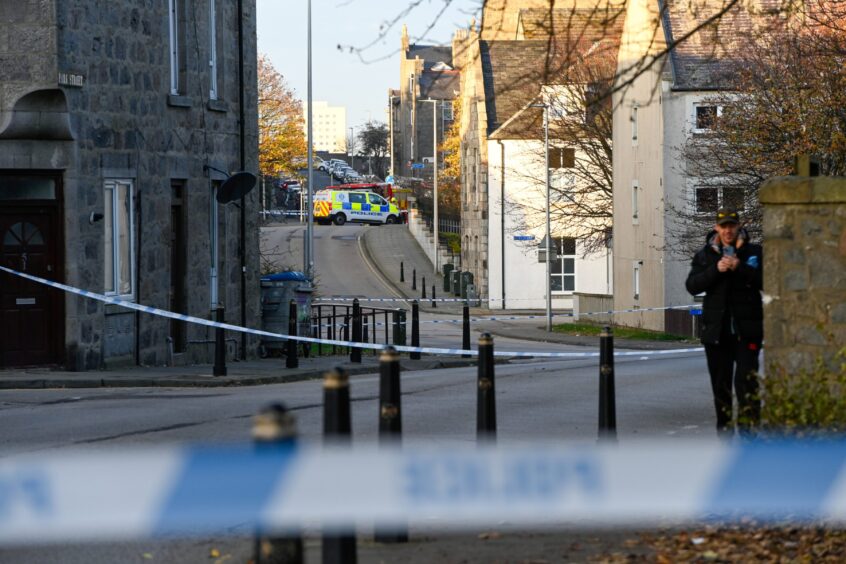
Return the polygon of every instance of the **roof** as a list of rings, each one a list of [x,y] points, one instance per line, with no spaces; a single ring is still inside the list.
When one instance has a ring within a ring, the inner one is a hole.
[[[549,55],[548,43],[544,41],[480,41],[480,49],[489,135],[538,95],[543,84],[553,84],[562,77],[555,72],[560,63],[553,54]]]
[[[708,90],[731,89],[735,67],[743,53],[745,42],[770,23],[781,6],[781,0],[748,0],[737,4],[713,24],[703,25],[724,7],[724,0],[693,0],[693,8],[690,0],[659,0],[662,8],[662,24],[667,44],[671,45],[677,41],[681,41],[671,51],[670,60],[675,90]],[[690,37],[684,38],[694,30]]]
[[[460,72],[452,70],[450,71],[424,71],[420,77],[420,98],[444,100],[451,100],[455,98],[460,88]]]
[[[618,39],[621,35],[625,17],[625,5],[601,2],[596,6],[588,8],[549,9],[545,8],[522,8],[519,13],[519,31],[522,31],[522,37],[527,40],[545,40],[554,35],[560,41],[565,41],[570,44],[585,41],[598,41],[610,38]]]
[[[568,39],[562,41],[534,40],[512,41],[480,41],[480,50],[484,83],[489,135],[506,125],[508,131],[498,131],[497,137],[521,138],[536,137],[542,126],[542,111],[526,108],[527,104],[534,102],[544,85],[564,85],[570,83],[601,82],[612,78],[616,68],[616,59],[619,47],[619,31],[600,40],[590,37],[574,42]]]
[[[448,65],[452,66],[452,50],[451,46],[421,45],[411,44],[406,52],[406,59],[421,58],[424,62],[424,70],[429,70],[433,66],[440,62],[444,62]]]

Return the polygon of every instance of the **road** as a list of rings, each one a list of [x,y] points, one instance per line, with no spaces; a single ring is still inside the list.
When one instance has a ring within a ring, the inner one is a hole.
[[[104,449],[160,444],[248,440],[252,416],[270,401],[283,401],[295,412],[302,441],[320,441],[322,426],[322,389],[319,380],[267,386],[217,389],[83,389],[3,391],[0,395],[0,457],[32,452],[61,453],[71,448]],[[502,441],[548,438],[594,440],[597,432],[598,376],[596,358],[556,360],[529,359],[496,366],[498,432]],[[618,433],[621,441],[639,437],[698,438],[715,441],[710,391],[702,353],[660,357],[645,353],[616,360]],[[407,372],[401,381],[404,438],[440,444],[472,444],[475,440],[476,368]],[[62,546],[0,548],[0,562],[247,562],[253,546],[245,530],[233,538]],[[358,238],[367,227],[349,226],[315,226],[315,251],[321,295],[327,296],[388,296],[393,295],[363,260]],[[378,377],[373,374],[352,377],[351,384],[354,443],[376,441]],[[295,265],[302,257],[302,226],[292,222],[262,230],[262,246],[265,258],[278,266]],[[460,345],[460,325],[421,324],[423,345],[453,347]],[[361,562],[406,559],[401,547],[385,547],[366,542],[360,547]],[[497,338],[497,349],[529,351],[582,350],[577,347]],[[307,547],[308,561],[316,561],[317,545],[312,536]],[[213,549],[219,551],[222,558],[209,558]],[[424,314],[423,321],[437,318]]]

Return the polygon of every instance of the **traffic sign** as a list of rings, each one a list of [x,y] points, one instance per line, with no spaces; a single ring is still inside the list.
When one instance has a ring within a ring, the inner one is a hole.
[[[422,169],[426,166],[422,163],[412,163],[411,168],[414,169]]]
[[[513,239],[517,241],[528,241],[535,240],[535,236],[533,235],[515,235],[514,234]]]

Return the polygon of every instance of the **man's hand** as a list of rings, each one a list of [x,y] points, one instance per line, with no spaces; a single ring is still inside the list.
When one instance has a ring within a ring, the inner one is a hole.
[[[721,272],[734,271],[740,263],[739,259],[735,256],[723,256],[717,264],[718,271]]]

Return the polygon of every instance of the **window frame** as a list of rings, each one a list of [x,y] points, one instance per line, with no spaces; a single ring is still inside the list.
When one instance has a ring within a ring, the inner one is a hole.
[[[168,0],[169,40],[170,82],[169,94],[177,96],[185,93],[184,77],[183,73],[185,69],[182,54],[184,47],[184,35],[182,32],[183,21],[180,17],[182,10],[182,2],[185,0]]]
[[[632,107],[631,116],[630,118],[632,127],[631,130],[631,136],[632,146],[637,146],[638,142],[638,105],[634,104]]]
[[[209,28],[208,32],[209,38],[209,100],[220,100],[219,72],[218,57],[217,49],[218,39],[217,35],[218,31],[217,19],[217,0],[209,0]]]
[[[104,201],[104,210],[106,218],[111,218],[104,221],[104,253],[108,248],[108,244],[111,240],[111,290],[106,281],[109,274],[106,261],[104,261],[104,294],[133,302],[136,294],[136,272],[135,249],[136,241],[134,217],[135,213],[134,198],[134,180],[129,178],[108,178],[103,181]],[[120,227],[119,218],[124,217],[119,213],[120,209],[119,195],[121,186],[125,188],[127,212],[126,216],[128,241],[127,257],[123,257],[120,241]],[[126,261],[129,263],[128,274],[129,292],[121,291],[121,272]]]
[[[740,212],[745,211],[747,206],[744,188],[730,185],[694,184],[692,186],[691,203],[693,213],[699,216],[706,216],[713,215],[718,210],[723,207],[730,207]],[[716,190],[716,200],[713,209],[699,209],[698,200],[698,192],[700,189],[705,190]],[[742,199],[740,207],[734,202],[726,202],[725,190],[737,190],[742,192]]]
[[[633,179],[631,185],[632,191],[631,195],[632,199],[631,201],[632,207],[632,225],[639,225],[639,192],[640,188],[638,179]]]
[[[553,249],[555,253],[555,257],[552,261],[553,265],[556,260],[561,260],[561,268],[559,272],[555,272],[551,264],[550,266],[550,290],[553,295],[571,295],[577,291],[576,285],[577,263],[577,252],[578,240],[573,237],[553,237]],[[571,241],[573,253],[563,254],[565,247],[564,240]],[[560,278],[561,282],[561,290],[553,290],[553,278]],[[568,273],[565,267],[567,260],[572,260],[573,268],[572,272]],[[572,290],[566,290],[565,279],[572,279]]]
[[[716,117],[717,119],[722,116],[723,110],[723,106],[715,103],[701,102],[693,103],[692,120],[692,126],[691,131],[695,134],[704,134],[712,131],[712,127],[699,128],[698,111],[701,108],[716,108]]]
[[[633,297],[634,301],[639,301],[640,297],[640,274],[643,261],[638,260],[633,263]]]

